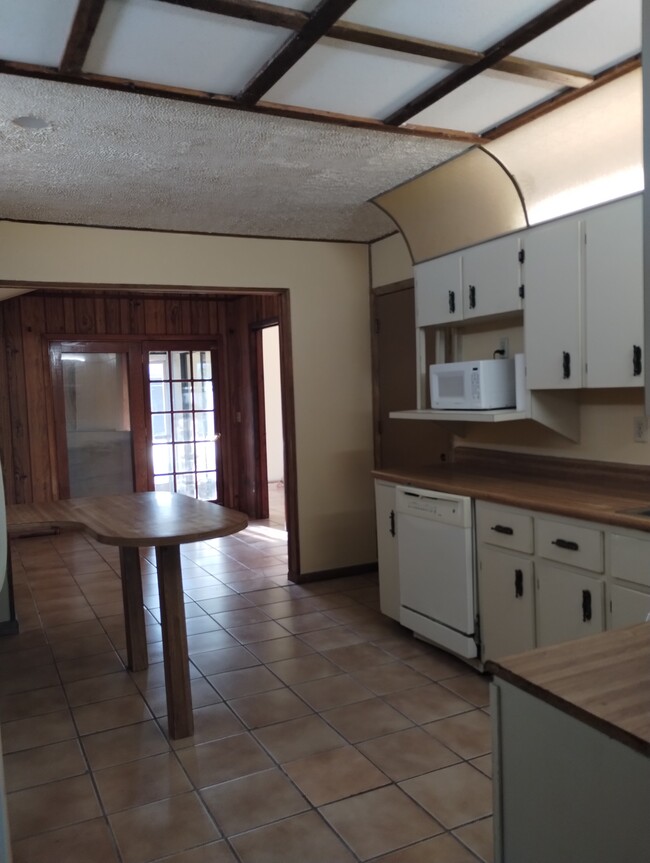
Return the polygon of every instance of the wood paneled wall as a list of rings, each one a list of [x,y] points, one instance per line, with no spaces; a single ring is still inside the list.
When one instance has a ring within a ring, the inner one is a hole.
[[[278,292],[250,295],[159,295],[125,292],[33,292],[0,303],[0,328],[4,349],[0,357],[0,385],[4,394],[0,402],[0,454],[4,469],[7,502],[12,503],[49,501],[59,497],[52,388],[47,347],[52,340],[79,340],[102,339],[138,341],[200,337],[214,338],[220,349],[221,366],[217,373],[222,409],[222,440],[227,441],[229,457],[223,461],[227,492],[224,504],[255,514],[255,461],[253,384],[250,361],[250,330],[256,323],[279,318],[283,300]]]

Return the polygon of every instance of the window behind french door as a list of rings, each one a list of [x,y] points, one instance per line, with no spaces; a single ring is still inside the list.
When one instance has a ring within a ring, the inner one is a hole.
[[[147,359],[152,477],[154,489],[158,491],[176,491],[199,499],[216,501],[221,499],[218,441],[215,413],[215,399],[213,375],[216,353],[210,346],[197,344],[182,349],[161,344],[147,346],[146,355]]]

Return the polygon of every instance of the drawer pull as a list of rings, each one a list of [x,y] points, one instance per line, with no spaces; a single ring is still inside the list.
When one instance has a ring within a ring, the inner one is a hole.
[[[582,590],[582,608],[583,622],[589,622],[592,618],[592,605],[591,590]]]
[[[565,550],[578,551],[579,547],[578,543],[571,541],[558,538],[551,543]]]
[[[513,535],[514,531],[511,527],[498,524],[491,527],[491,530],[501,534],[508,535]]]
[[[642,371],[642,350],[640,346],[634,344],[633,349],[633,375],[637,376],[641,375]]]
[[[515,569],[515,598],[519,598],[523,597],[523,571],[520,569]]]

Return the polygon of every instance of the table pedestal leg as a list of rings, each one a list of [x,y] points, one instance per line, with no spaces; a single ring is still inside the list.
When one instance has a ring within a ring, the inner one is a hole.
[[[164,664],[169,732],[171,737],[176,739],[192,735],[194,729],[189,672],[189,664],[179,545],[156,547],[156,554],[159,590],[161,606],[161,619],[163,642]]]
[[[120,561],[128,662],[128,667],[133,671],[145,670],[148,666],[148,659],[142,585],[139,554],[139,549],[134,547],[120,547]]]

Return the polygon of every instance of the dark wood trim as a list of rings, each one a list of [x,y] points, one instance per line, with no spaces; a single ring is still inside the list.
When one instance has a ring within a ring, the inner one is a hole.
[[[221,15],[228,17],[299,31],[308,21],[308,15],[302,11],[288,7],[250,0],[163,0],[168,4]]]
[[[429,107],[482,72],[493,67],[500,61],[512,54],[522,46],[541,35],[593,2],[593,0],[561,0],[488,48],[480,59],[471,65],[460,68],[395,111],[385,119],[385,124],[398,126],[404,123],[423,110]]]
[[[381,397],[379,383],[379,361],[378,328],[379,322],[377,312],[377,303],[378,291],[371,288],[369,292],[370,318],[371,373],[372,377],[372,403],[373,425],[373,466],[375,470],[381,467],[381,438],[380,415],[380,405]]]
[[[605,85],[641,67],[641,55],[638,54],[603,71],[594,77],[592,83],[579,90],[565,90],[541,104],[518,115],[512,119],[498,125],[482,133],[486,143],[497,139],[573,101],[578,98],[596,90]]]
[[[57,340],[49,343],[49,371],[51,384],[53,408],[53,438],[55,445],[55,459],[58,487],[58,498],[63,499],[70,498],[69,469],[66,430],[63,376],[61,355],[62,353],[62,342]]]
[[[253,288],[203,287],[195,285],[171,285],[111,283],[86,283],[68,282],[59,284],[30,281],[0,280],[0,287],[23,289],[29,291],[61,294],[76,297],[79,292],[87,292],[94,295],[108,294],[128,299],[137,299],[139,294],[163,294],[187,300],[192,295],[207,295],[212,299],[235,300],[239,297],[246,296],[279,295],[280,290],[276,288]],[[186,338],[205,338],[205,336],[189,336]],[[78,340],[78,334],[69,337]],[[118,334],[114,338],[121,338]]]
[[[566,87],[579,89],[588,85],[594,80],[595,76],[575,70],[528,60],[513,56],[509,56],[498,62],[493,66],[495,70],[528,78],[557,84]]]
[[[378,568],[377,561],[363,564],[354,565],[338,569],[330,569],[312,572],[302,575],[299,580],[299,583],[308,583],[312,582],[359,575],[364,575],[377,572]]]
[[[300,553],[298,501],[298,470],[297,472],[295,401],[292,348],[290,294],[289,290],[283,290],[278,297],[280,360],[280,375],[281,381],[285,484],[285,514],[288,537],[288,576],[291,581],[298,582],[302,581]]]
[[[281,79],[307,52],[353,4],[355,0],[321,0],[300,30],[292,35],[285,43],[253,77],[237,96],[237,101],[246,106],[253,105]]]
[[[402,291],[413,289],[414,281],[412,277],[401,281],[379,286],[376,288],[372,289],[372,296],[378,296],[395,293]]]
[[[96,29],[105,4],[105,0],[78,0],[78,5],[59,67],[60,71],[66,73],[75,73],[81,70],[86,58],[92,38]]]

